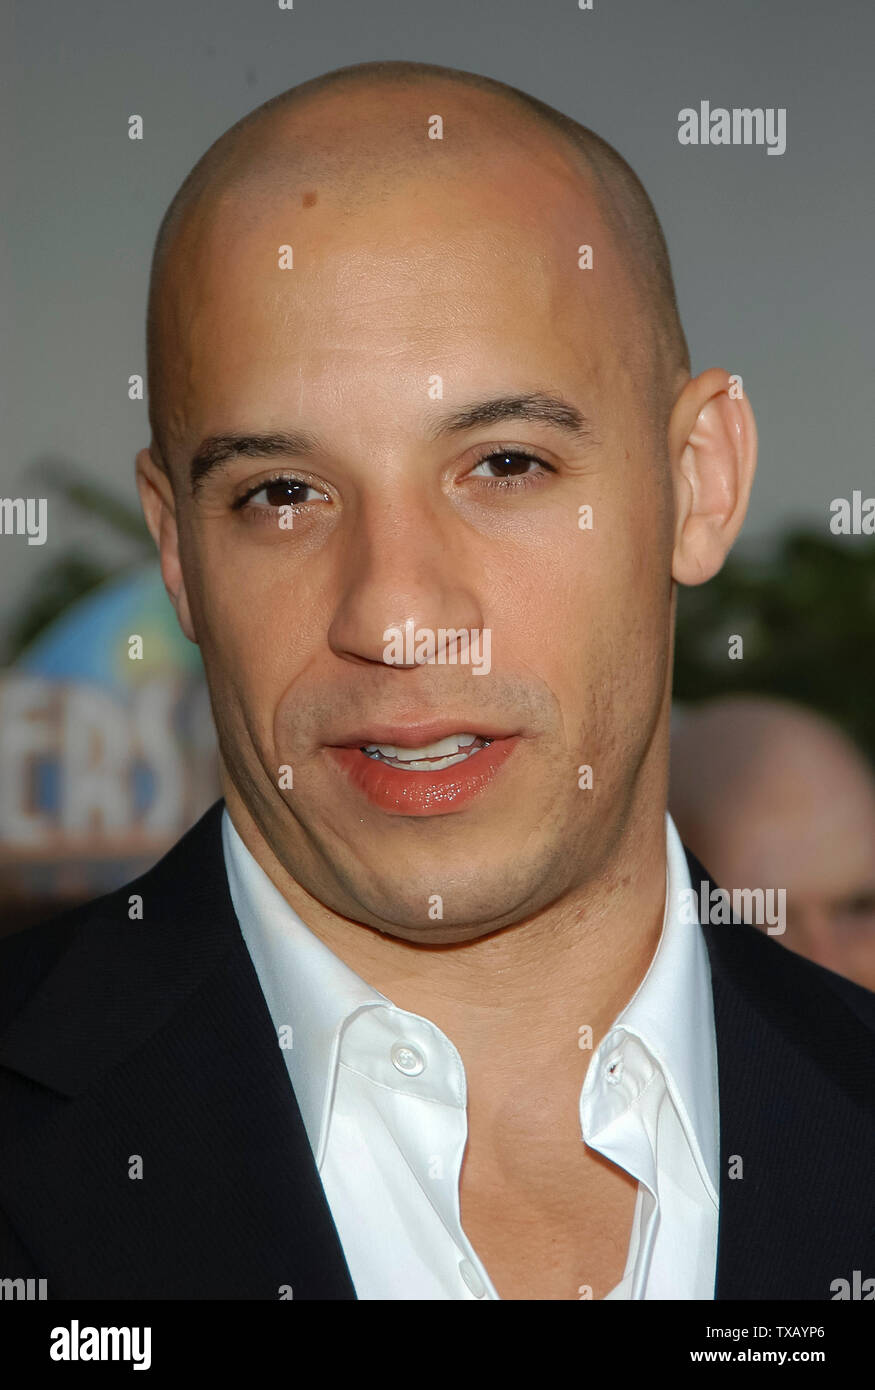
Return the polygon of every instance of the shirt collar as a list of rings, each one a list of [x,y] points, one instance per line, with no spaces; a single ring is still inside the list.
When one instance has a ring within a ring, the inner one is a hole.
[[[275,1027],[292,1029],[285,1037],[284,1057],[317,1166],[322,1164],[333,1095],[340,1035],[346,1022],[365,1008],[393,1004],[341,961],[302,921],[246,847],[225,808],[222,819],[223,850],[233,905]],[[658,946],[644,979],[616,1020],[602,1048],[619,1028],[638,1037],[659,1064],[696,1158],[703,1166],[716,1197],[718,1144],[715,1095],[716,1049],[707,952],[699,925],[686,925],[680,910],[683,891],[691,886],[685,852],[671,817],[666,813],[667,883],[663,926]]]
[[[285,1037],[283,1053],[307,1135],[318,1166],[322,1163],[333,1096],[339,1038],[344,1024],[363,1008],[388,1004],[389,1000],[360,978],[304,924],[246,847],[225,808],[222,818],[223,849],[233,905],[275,1027],[292,1029]]]
[[[719,1188],[718,1154],[719,1150],[716,1041],[709,959],[699,923],[689,924],[682,909],[691,886],[686,855],[676,827],[666,813],[666,894],[662,933],[651,963],[635,994],[616,1019],[590,1066],[595,1073],[597,1057],[611,1051],[625,1033],[638,1038],[660,1069],[695,1160],[716,1201]]]

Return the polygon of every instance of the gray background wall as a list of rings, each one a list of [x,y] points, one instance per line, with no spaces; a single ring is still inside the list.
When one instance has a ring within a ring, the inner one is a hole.
[[[151,246],[162,212],[192,163],[229,124],[279,90],[340,65],[379,58],[412,58],[479,71],[523,88],[599,131],[631,161],[651,193],[667,234],[696,371],[715,364],[741,372],[760,425],[760,471],[744,536],[760,546],[791,522],[805,520],[828,535],[829,501],[871,480],[872,241],[871,100],[875,7],[866,0],[672,0],[596,0],[593,12],[580,11],[575,0],[294,0],[293,11],[281,11],[274,0],[85,0],[79,4],[25,0],[2,12],[4,64],[2,183],[9,239],[1,282],[10,326],[3,347],[3,495],[35,495],[27,470],[40,456],[62,455],[134,499],[133,455],[148,439],[145,404],[127,401],[128,374],[144,371],[144,309]],[[677,141],[678,111],[705,98],[713,105],[787,108],[787,151],[777,158],[760,147],[683,148]],[[112,553],[113,542],[78,517],[50,511],[48,544],[39,548],[7,536],[0,545],[0,635],[41,565],[60,547],[80,540]],[[145,118],[143,142],[126,137],[131,112]]]

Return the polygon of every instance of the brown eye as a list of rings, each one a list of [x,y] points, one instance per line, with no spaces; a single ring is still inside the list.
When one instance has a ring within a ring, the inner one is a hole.
[[[307,500],[306,494],[311,490],[309,485],[298,479],[284,478],[274,480],[268,483],[261,489],[268,504],[272,507],[278,507],[284,505],[295,505]]]
[[[501,478],[521,476],[528,473],[532,464],[542,468],[547,467],[535,456],[521,452],[508,450],[499,450],[481,459],[471,473],[477,474],[478,469],[488,468],[496,470],[491,476]],[[489,474],[480,474],[480,476],[490,476]]]
[[[277,509],[284,506],[295,506],[311,501],[314,497],[326,497],[319,490],[297,477],[283,476],[263,482],[248,492],[234,504],[238,509],[248,505],[265,509]]]

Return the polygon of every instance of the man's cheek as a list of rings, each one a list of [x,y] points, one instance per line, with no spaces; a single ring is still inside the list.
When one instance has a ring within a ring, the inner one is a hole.
[[[266,747],[270,742],[273,710],[293,678],[288,624],[270,611],[254,605],[248,607],[213,594],[205,609],[205,635],[201,643],[203,659],[214,697],[221,705],[226,717],[238,725],[244,723],[255,732],[258,742]]]

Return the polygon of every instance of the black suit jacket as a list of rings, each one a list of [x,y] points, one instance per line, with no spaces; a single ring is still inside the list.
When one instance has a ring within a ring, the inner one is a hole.
[[[355,1293],[268,1010],[231,904],[221,845],[219,800],[155,868],[130,885],[68,914],[0,941],[0,1277],[47,1278],[49,1299],[277,1299],[289,1285],[295,1299],[355,1299]],[[711,963],[718,1048],[721,1174],[717,1299],[830,1299],[833,1279],[875,1276],[872,1083],[875,1072],[875,996],[786,950],[751,926],[702,926]],[[143,921],[129,919],[129,896],[143,897]],[[733,1155],[741,1157],[744,1177],[729,1178]],[[693,884],[708,877],[689,855]]]

